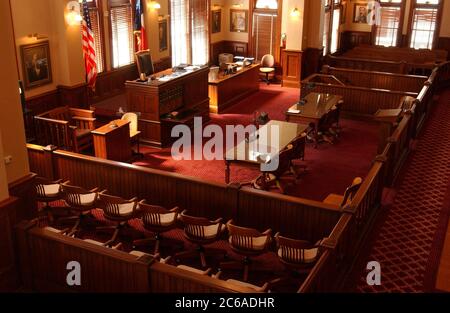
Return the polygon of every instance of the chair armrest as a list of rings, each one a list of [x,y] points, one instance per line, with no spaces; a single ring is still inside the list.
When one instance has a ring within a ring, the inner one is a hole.
[[[99,189],[100,188],[96,187],[88,191],[92,192],[90,193],[99,192]],[[107,191],[105,190],[102,191],[102,192],[99,193],[103,193]]]
[[[142,199],[140,202],[139,200],[139,204],[146,204],[146,199]]]
[[[120,241],[116,246],[112,246],[111,248],[115,250],[117,250],[122,249],[123,245]]]
[[[161,263],[168,264],[168,263],[171,258],[171,256],[166,257],[165,259],[161,259],[160,262]],[[160,257],[158,253],[157,255],[156,253],[155,258]]]
[[[273,232],[272,229],[267,229],[267,230],[262,233],[262,234],[270,236],[272,233]]]
[[[220,277],[222,273],[222,272],[220,269],[217,273],[212,275],[213,278],[220,279]]]
[[[232,219],[230,219],[226,224],[226,225],[233,224],[234,224],[234,220]]]
[[[222,223],[223,218],[222,220],[222,218],[219,218],[213,221],[212,222],[217,224],[218,223]]]
[[[180,208],[177,206],[175,207],[174,208],[170,210],[170,212],[175,213],[179,212]]]
[[[208,277],[211,272],[213,270],[211,268],[207,268],[209,269],[205,270],[204,275],[208,275]]]
[[[138,198],[137,197],[133,197],[133,198],[126,201],[131,202],[137,202],[138,200]]]

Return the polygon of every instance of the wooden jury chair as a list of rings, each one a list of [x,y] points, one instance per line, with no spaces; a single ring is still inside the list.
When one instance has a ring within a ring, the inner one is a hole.
[[[351,185],[347,188],[344,194],[345,195],[329,194],[323,201],[323,202],[329,204],[333,204],[342,207],[346,205],[351,202],[353,198],[359,189],[362,183],[362,178],[360,177],[356,177],[353,181]]]
[[[68,182],[61,185],[63,194],[63,198],[68,206],[70,207],[70,210],[76,212],[77,216],[75,225],[72,227],[71,232],[72,234],[79,230],[80,226],[81,227],[90,211],[96,207],[98,199],[98,188],[87,190],[81,187],[71,185],[70,186]]]
[[[294,148],[292,144],[289,145],[279,153],[278,166],[275,170],[269,171],[261,171],[261,175],[253,181],[253,187],[257,189],[268,190],[272,185],[276,185],[276,186],[284,195],[285,191],[281,183],[281,179],[283,175],[291,169],[291,161],[293,157]],[[294,175],[295,173],[290,172]]]
[[[302,168],[304,172],[306,171],[307,167],[304,165],[296,165],[292,162],[295,160],[300,160],[304,161],[305,153],[306,141],[307,137],[306,133],[302,133],[301,135],[296,137],[292,142],[293,149],[291,158],[290,159],[290,169],[293,174],[298,178],[300,176],[300,172],[297,169]]]
[[[51,202],[57,201],[63,198],[62,188],[61,187],[62,179],[58,180],[51,180],[41,177],[37,177],[35,187],[36,191],[37,201],[43,203],[44,205],[40,211],[48,216],[49,222],[52,223],[54,219],[52,209],[49,204]]]
[[[155,243],[154,252],[155,255],[159,253],[159,249],[161,242],[163,238],[161,234],[177,227],[177,220],[179,212],[178,206],[170,210],[159,206],[151,205],[145,203],[145,200],[141,200],[143,201],[139,202],[137,213],[140,217],[142,222],[145,229],[153,233],[155,237],[143,239],[133,241],[133,249],[136,249],[136,247],[143,246],[150,244],[154,242]],[[170,242],[169,238],[163,240]],[[177,241],[177,244],[183,243],[178,241]]]
[[[226,227],[222,222],[221,218],[211,222],[208,218],[188,216],[184,210],[180,216],[180,218],[184,225],[184,237],[190,242],[197,245],[196,250],[182,252],[175,255],[175,259],[179,262],[181,258],[186,258],[199,255],[202,267],[204,268],[207,266],[206,261],[206,255],[221,254],[225,256],[227,251],[220,249],[215,249],[211,248],[205,249],[204,245],[213,243],[219,240],[220,237],[226,229]]]
[[[126,200],[120,197],[108,195],[104,192],[99,194],[99,198],[101,205],[102,210],[103,208],[104,217],[108,220],[116,223],[116,226],[97,227],[96,230],[114,229],[114,232],[111,238],[108,242],[114,243],[116,240],[121,230],[127,225],[128,221],[135,217],[137,205],[138,203],[137,198]]]
[[[310,270],[318,259],[320,255],[320,240],[315,244],[311,244],[310,242],[303,240],[298,240],[285,237],[281,236],[279,232],[275,235],[275,239],[277,243],[277,254],[281,263],[289,270],[291,274],[304,274],[310,271]],[[293,277],[290,275],[286,277]]]
[[[130,112],[124,114],[121,119],[130,122],[129,126],[130,128],[130,139],[132,143],[136,143],[137,147],[137,152],[136,154],[142,157],[143,156],[140,152],[140,136],[141,132],[138,129],[138,116],[136,113]]]
[[[251,259],[252,256],[258,256],[268,251],[269,246],[271,242],[272,229],[268,229],[262,233],[255,229],[242,227],[234,225],[232,219],[226,224],[229,232],[229,241],[231,249],[236,253],[244,257],[241,262],[232,261],[230,262],[224,262],[220,264],[220,269],[230,269],[243,268],[243,278],[244,282],[248,282],[249,268],[252,262]]]

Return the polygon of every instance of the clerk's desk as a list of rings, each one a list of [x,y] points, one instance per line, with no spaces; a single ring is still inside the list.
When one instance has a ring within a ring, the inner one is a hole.
[[[203,117],[203,122],[209,121],[209,115],[208,78],[209,71],[209,67],[201,67],[197,69],[173,72],[172,68],[152,75],[156,79],[143,82],[139,80],[129,81],[125,82],[127,97],[127,109],[131,112],[140,112],[138,129],[141,131],[140,141],[157,147],[166,146],[172,142],[171,133],[172,128],[177,125],[183,124],[193,128],[194,117]],[[175,111],[177,114],[170,114]]]
[[[130,161],[132,157],[132,152],[130,138],[130,132],[129,121],[119,120],[115,120],[91,132],[93,136],[95,155],[97,157],[115,161],[126,162]]]

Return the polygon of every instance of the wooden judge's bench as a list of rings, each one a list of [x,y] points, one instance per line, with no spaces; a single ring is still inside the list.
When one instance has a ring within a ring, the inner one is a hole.
[[[157,73],[153,75],[156,79],[143,82],[139,80],[129,81],[126,82],[127,105],[128,111],[139,113],[139,129],[142,133],[140,138],[141,142],[160,147],[168,145],[172,142],[171,133],[172,128],[178,124],[182,124],[193,127],[194,117],[203,117],[203,123],[209,119],[208,75],[209,71],[209,67],[201,67],[200,69],[188,70],[174,72],[170,69]]]

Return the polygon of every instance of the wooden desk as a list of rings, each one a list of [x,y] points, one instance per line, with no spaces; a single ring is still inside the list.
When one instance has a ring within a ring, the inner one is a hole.
[[[116,120],[97,129],[92,132],[94,143],[95,156],[101,158],[123,162],[128,162],[131,158],[132,149],[131,150],[129,121]],[[118,127],[112,127],[113,123]]]
[[[313,92],[308,94],[304,99],[305,103],[303,104],[297,103],[290,107],[285,113],[287,122],[292,122],[310,125],[314,128],[314,132],[316,136],[314,139],[317,145],[317,130],[320,119],[332,109],[340,101],[342,101],[343,97],[339,95],[326,94]]]
[[[240,142],[234,147],[226,152],[224,157],[226,166],[225,173],[225,181],[228,185],[230,181],[230,167],[231,163],[247,163],[245,164],[260,166],[277,155],[298,136],[306,131],[309,125],[272,120],[270,122],[263,126],[256,132],[250,135],[248,140],[245,139]],[[278,127],[279,132],[277,140],[273,140],[271,137],[271,127]],[[256,137],[260,135],[262,137]]]
[[[259,90],[259,72],[260,64],[254,64],[240,70],[237,73],[224,76],[220,73],[218,78],[214,80],[209,80],[209,93],[210,103],[209,107],[211,113],[222,113],[224,109],[241,100],[250,94]]]
[[[182,124],[193,125],[194,117],[199,116],[203,117],[203,122],[209,121],[209,115],[208,80],[209,69],[207,66],[196,70],[179,73],[175,73],[170,69],[153,75],[158,79],[145,82],[136,81],[126,81],[127,105],[128,112],[140,112],[139,123],[139,130],[142,132],[141,137],[141,142],[160,147],[172,143],[171,133],[172,127],[177,124]],[[178,111],[183,118],[170,118],[169,114],[174,111]]]
[[[402,113],[402,109],[387,109],[383,110],[381,109],[376,112],[373,118],[380,123],[379,137],[378,154],[383,152],[388,139],[392,134],[395,126],[399,120]]]

